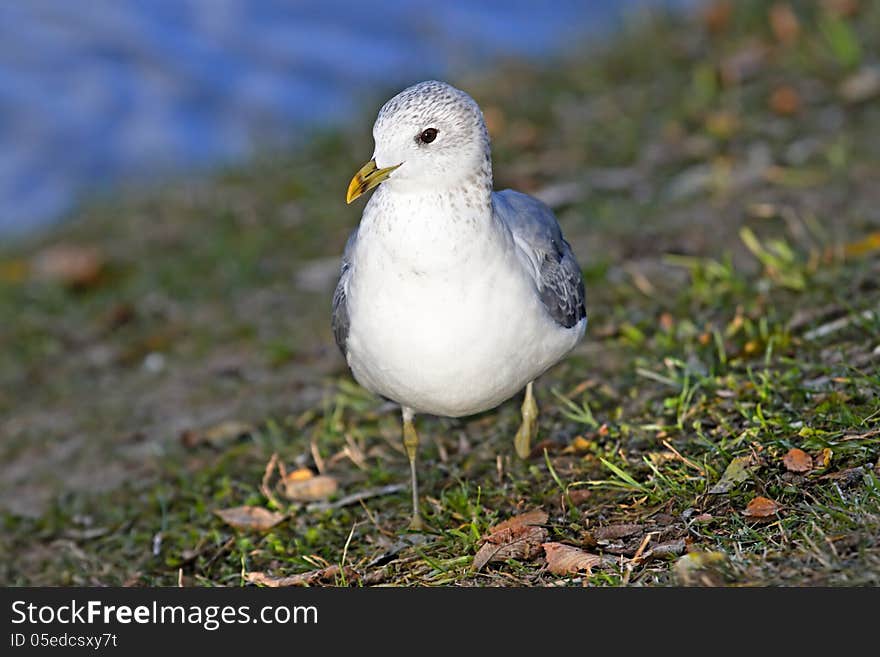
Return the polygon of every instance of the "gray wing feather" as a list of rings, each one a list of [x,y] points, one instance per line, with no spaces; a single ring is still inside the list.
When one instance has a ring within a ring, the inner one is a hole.
[[[333,295],[332,304],[331,324],[335,340],[344,357],[347,357],[347,340],[349,332],[350,322],[347,305],[347,299],[348,281],[350,276],[352,255],[357,238],[357,229],[355,229],[348,238],[342,258],[340,273],[340,277]]]
[[[539,296],[548,312],[557,323],[567,328],[573,327],[586,317],[584,288],[582,274],[570,246],[565,240],[553,212],[542,202],[530,196],[511,190],[505,190],[493,194],[493,206],[496,217],[507,226],[510,231],[522,262],[533,276]]]

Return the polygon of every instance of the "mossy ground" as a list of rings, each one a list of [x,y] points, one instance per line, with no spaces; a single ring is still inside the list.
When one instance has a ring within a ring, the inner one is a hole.
[[[370,152],[368,108],[350,130],[316,135],[303,148],[198,182],[180,181],[151,193],[89,205],[76,219],[34,242],[18,245],[0,257],[0,483],[3,516],[1,582],[8,585],[199,585],[240,585],[247,570],[289,575],[343,562],[352,569],[330,584],[461,585],[629,584],[880,584],[880,138],[880,95],[858,99],[846,83],[880,62],[880,11],[876,3],[793,3],[798,30],[768,20],[767,3],[750,2],[705,18],[641,20],[604,45],[545,65],[508,64],[494,76],[456,81],[480,100],[493,133],[496,186],[542,192],[555,209],[584,269],[591,323],[582,346],[538,383],[541,441],[527,462],[512,454],[519,401],[462,422],[420,417],[422,504],[431,533],[418,545],[400,545],[409,512],[408,490],[321,512],[291,507],[289,518],[267,533],[236,532],[211,511],[244,504],[273,507],[259,489],[265,466],[274,452],[288,465],[315,466],[315,453],[346,494],[408,481],[397,412],[353,385],[329,333],[328,309],[338,255],[361,210],[344,205],[345,183]],[[574,577],[553,576],[541,558],[470,568],[480,538],[493,523],[540,505],[549,512],[549,539],[624,558],[666,542],[670,550]],[[28,276],[32,255],[55,243],[95,246],[107,264],[99,280],[79,290]],[[251,423],[255,429],[242,436],[187,444],[179,436],[229,420]],[[750,456],[749,476],[723,493],[710,493],[734,457]],[[683,550],[714,555],[703,577],[673,567]],[[783,505],[770,519],[749,519],[742,511],[759,494]],[[794,446],[816,458],[812,472],[789,473],[781,459]],[[601,529],[624,523],[637,526],[610,540]],[[857,7],[853,16],[834,13],[846,4]]]

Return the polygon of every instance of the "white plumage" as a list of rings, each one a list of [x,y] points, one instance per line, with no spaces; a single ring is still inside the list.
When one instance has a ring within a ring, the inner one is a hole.
[[[547,312],[536,289],[534,273],[525,266],[509,226],[488,206],[467,208],[454,193],[397,196],[388,184],[379,187],[365,210],[351,258],[351,275],[347,293],[350,324],[346,355],[355,379],[368,389],[421,413],[458,417],[487,410],[512,397],[570,351],[584,333],[586,318],[569,328],[559,325]]]
[[[333,300],[333,329],[355,379],[364,387],[401,405],[404,416],[404,435],[413,470],[414,526],[419,526],[415,473],[416,434],[411,422],[414,412],[459,417],[491,409],[527,387],[523,426],[517,436],[517,449],[524,457],[536,428],[537,409],[531,395],[531,382],[564,357],[582,337],[587,324],[580,270],[551,210],[534,198],[513,191],[493,192],[489,139],[480,109],[468,95],[444,83],[431,81],[408,88],[383,105],[373,130],[376,147],[373,160],[356,175],[349,188],[349,201],[378,186],[366,207],[360,224],[346,246],[340,279]]]

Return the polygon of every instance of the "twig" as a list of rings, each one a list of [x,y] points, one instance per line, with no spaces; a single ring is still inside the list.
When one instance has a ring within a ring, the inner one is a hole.
[[[701,476],[705,476],[705,472],[702,468],[685,457],[672,446],[666,439],[662,440],[662,444],[669,450],[680,460],[688,466],[696,470]]]
[[[314,431],[310,440],[310,449],[312,457],[319,474],[325,474],[325,463],[323,458],[320,453],[315,436]]]
[[[858,440],[863,439],[874,436],[880,434],[880,428],[876,428],[861,434],[848,434],[844,436],[840,439],[841,442],[846,441]]]
[[[273,454],[266,466],[261,483],[260,489],[263,495],[277,508],[284,508],[274,496],[269,487],[269,483],[271,476],[274,471],[279,459],[277,453],[273,453]]]
[[[235,542],[235,536],[228,538],[207,561],[202,569],[203,572],[207,572],[219,557],[231,548]]]
[[[650,541],[653,536],[656,532],[648,532],[644,537],[639,547],[633,557],[631,561],[634,562],[638,561],[644,552],[647,545]]]
[[[404,490],[408,487],[403,484],[393,484],[356,493],[343,497],[333,502],[317,502],[307,505],[306,511],[321,511],[340,508],[354,504],[362,500],[369,499],[375,497],[393,494]]]
[[[348,550],[356,528],[358,524],[357,522],[354,522],[350,532],[344,545],[341,560],[340,568],[344,578],[345,568],[345,563],[347,556]]]
[[[627,585],[630,579],[634,565],[638,562],[640,558],[655,532],[649,532],[643,538],[639,547],[633,557],[627,561],[624,575],[621,582],[623,586]]]
[[[877,317],[879,311],[869,309],[853,315],[848,315],[837,319],[822,325],[805,333],[803,337],[807,340],[813,340],[824,337],[841,330],[845,328],[859,320],[864,320],[869,321]]]

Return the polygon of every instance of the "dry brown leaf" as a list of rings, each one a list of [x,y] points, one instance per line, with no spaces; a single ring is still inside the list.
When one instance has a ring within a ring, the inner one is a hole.
[[[298,482],[314,478],[315,474],[310,468],[299,468],[283,476],[286,482]]]
[[[821,0],[821,5],[825,11],[837,17],[846,18],[855,15],[860,10],[859,0]]]
[[[701,12],[701,17],[704,25],[709,32],[717,34],[726,31],[729,25],[732,12],[732,2],[729,0],[715,0],[705,5]]]
[[[584,572],[591,574],[593,567],[601,564],[603,560],[601,556],[591,554],[579,548],[556,542],[542,543],[546,556],[548,569],[554,574],[563,575]]]
[[[283,577],[272,576],[260,571],[249,572],[245,574],[246,581],[250,583],[273,588],[279,587],[306,586],[321,583],[333,583],[342,571],[348,582],[359,580],[359,576],[354,570],[348,567],[341,571],[339,566],[335,564],[325,568]]]
[[[750,501],[743,513],[746,517],[756,519],[764,519],[772,517],[782,508],[780,504],[768,498],[762,496],[758,496]]]
[[[246,506],[240,506],[217,510],[213,512],[225,522],[236,529],[245,530],[265,531],[280,523],[286,516],[280,513],[270,511],[262,507]]]
[[[185,447],[192,448],[202,444],[219,445],[230,442],[254,432],[255,428],[251,424],[233,420],[229,420],[205,429],[188,429],[182,432],[180,438],[181,442]]]
[[[323,475],[304,477],[301,470],[295,470],[280,482],[281,492],[287,499],[298,502],[313,502],[327,499],[338,490],[338,481],[330,475]]]
[[[876,251],[880,250],[880,230],[869,234],[863,238],[853,242],[844,245],[843,248],[844,255],[848,257],[861,257]]]
[[[792,448],[787,452],[783,458],[783,463],[788,471],[792,472],[803,473],[810,472],[813,468],[813,461],[809,454],[798,448]]]
[[[474,558],[473,569],[477,571],[481,569],[488,563],[515,558],[522,559],[531,559],[538,555],[541,549],[541,544],[547,540],[548,532],[542,525],[548,521],[548,515],[546,511],[538,509],[520,515],[503,522],[489,529],[488,534],[484,537],[484,541]]]
[[[585,453],[593,450],[596,446],[595,441],[588,440],[584,436],[578,435],[571,442],[571,443],[562,450],[562,454],[579,453]]]
[[[795,13],[790,5],[784,2],[776,2],[771,8],[769,12],[769,17],[771,29],[774,35],[778,41],[785,45],[791,45],[796,42],[800,34],[800,23]]]
[[[70,244],[56,244],[39,251],[32,259],[30,263],[30,269],[33,276],[39,280],[43,280],[61,284],[73,288],[83,288],[92,286],[98,282],[105,267],[105,260],[97,248],[93,247]]]
[[[769,104],[772,111],[781,116],[790,116],[795,114],[800,110],[801,104],[800,96],[795,88],[788,85],[783,85],[776,88],[772,93],[769,100]]]
[[[682,555],[687,550],[687,541],[683,538],[672,540],[658,544],[639,555],[633,559],[639,563],[643,563],[655,559],[659,559]]]
[[[593,494],[592,491],[586,488],[571,488],[568,493],[571,504],[578,506],[591,498]]]
[[[632,536],[641,532],[644,530],[644,526],[639,524],[615,524],[597,528],[591,532],[597,541],[607,541]]]
[[[509,530],[515,530],[525,526],[542,525],[546,523],[549,517],[547,512],[542,509],[537,509],[515,516],[492,527],[488,530],[488,534],[485,540],[490,540],[495,536]]]

